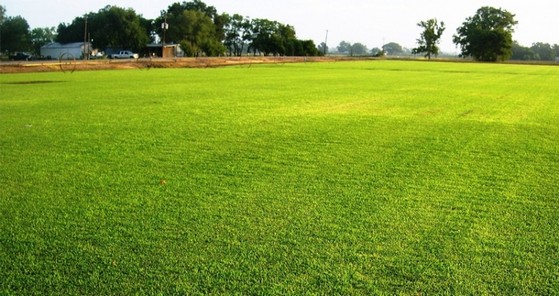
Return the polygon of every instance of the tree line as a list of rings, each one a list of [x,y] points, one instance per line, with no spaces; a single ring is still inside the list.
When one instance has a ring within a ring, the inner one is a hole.
[[[559,44],[551,45],[547,43],[538,42],[529,47],[522,46],[512,39],[514,28],[518,23],[515,19],[515,15],[505,10],[492,7],[483,7],[478,9],[475,15],[466,19],[453,36],[453,41],[461,50],[460,56],[466,58],[472,58],[479,61],[503,61],[508,59],[519,60],[554,61],[559,55]],[[343,40],[337,48],[338,52],[350,55],[371,55],[375,56],[409,54],[422,54],[429,59],[433,56],[437,56],[440,52],[439,43],[441,37],[446,29],[444,22],[440,22],[436,19],[429,19],[416,24],[423,29],[417,41],[418,47],[408,50],[393,42],[383,45],[382,49],[375,48],[370,51],[361,43],[350,43]]]
[[[453,41],[461,50],[460,57],[469,57],[481,61],[503,61],[508,59],[519,60],[554,61],[559,55],[559,44],[551,45],[547,43],[538,42],[529,47],[522,46],[512,39],[514,27],[518,22],[514,19],[515,15],[505,10],[491,7],[481,7],[475,15],[466,19],[453,36]],[[350,55],[375,55],[373,56],[408,54],[422,54],[429,59],[433,56],[437,56],[440,52],[439,43],[441,37],[446,29],[444,22],[440,22],[436,19],[429,19],[416,24],[423,29],[417,41],[418,47],[408,50],[393,42],[383,45],[382,49],[375,48],[370,51],[361,43],[350,43],[343,40],[337,48],[338,52]]]
[[[136,13],[134,9],[108,5],[97,12],[91,12],[75,18],[71,23],[61,23],[56,27],[30,29],[26,20],[22,16],[10,17],[6,16],[6,9],[0,5],[0,53],[7,53],[19,51],[31,51],[38,53],[42,45],[52,42],[68,43],[90,41],[93,47],[103,49],[110,48],[129,49],[138,52],[149,43],[179,44],[187,56],[220,56],[224,55],[239,56],[246,53],[282,56],[314,56],[322,55],[312,40],[301,40],[297,38],[295,28],[279,22],[265,19],[253,19],[236,14],[218,13],[215,7],[206,5],[202,0],[194,0],[189,2],[173,3],[155,19],[147,19]]]
[[[173,3],[155,19],[146,19],[131,9],[109,6],[76,18],[70,24],[62,23],[56,28],[37,28],[30,30],[26,20],[21,16],[7,17],[5,8],[0,5],[0,53],[31,50],[37,53],[42,45],[54,41],[66,43],[90,40],[95,48],[118,48],[139,51],[148,43],[162,42],[179,44],[187,56],[239,56],[246,53],[279,56],[315,56],[325,54],[329,49],[324,42],[317,47],[313,40],[298,40],[294,27],[267,19],[253,19],[236,14],[218,13],[215,7],[207,5],[200,0],[192,0],[191,2]],[[505,10],[486,6],[477,10],[476,14],[466,19],[453,36],[453,41],[460,49],[460,57],[483,61],[503,61],[508,59],[525,60],[553,60],[559,56],[559,46],[538,42],[529,47],[524,47],[513,41],[514,28],[518,23],[515,19],[515,15]],[[417,41],[418,46],[409,51],[412,54],[422,54],[428,59],[441,53],[438,46],[446,25],[436,19],[429,19],[416,24],[423,29]],[[369,52],[366,46],[360,43],[352,44],[343,40],[337,48],[338,52],[351,55],[372,55],[399,54],[407,52],[400,45],[394,42],[383,45],[382,49],[374,48]]]

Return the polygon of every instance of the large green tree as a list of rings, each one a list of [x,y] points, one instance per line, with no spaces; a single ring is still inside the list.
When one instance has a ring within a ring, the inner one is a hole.
[[[40,52],[40,48],[45,45],[54,41],[56,37],[56,28],[54,27],[47,27],[43,28],[35,28],[31,30],[30,36],[33,49],[35,53],[39,54]]]
[[[388,55],[397,55],[405,53],[403,47],[399,44],[395,42],[391,42],[386,44],[382,47],[384,53],[385,53]]]
[[[222,43],[225,38],[225,32],[224,27],[227,20],[226,15],[220,15],[213,6],[209,6],[199,0],[195,0],[190,2],[174,3],[168,7],[154,23],[161,24],[166,21],[168,25],[167,29],[158,28],[157,32],[161,38],[167,42],[180,43],[187,56],[198,56],[204,54],[208,56],[215,56],[223,54],[226,50]]]
[[[351,54],[351,50],[352,44],[349,42],[345,41],[341,41],[337,47],[337,51],[340,53],[344,53]]]
[[[366,46],[363,44],[358,42],[351,45],[351,54],[354,55],[361,56],[359,55],[364,55],[368,54],[368,50]]]
[[[31,48],[31,41],[29,27],[28,23],[23,17],[19,16],[13,17],[4,17],[4,18],[0,26],[1,50],[4,52],[12,53],[18,51],[29,51]]]
[[[6,12],[6,8],[4,6],[0,5],[0,26],[4,23]]]
[[[453,40],[461,49],[461,56],[466,57],[471,57],[480,61],[504,61],[512,56],[512,48],[513,44],[512,35],[514,31],[514,26],[518,23],[515,19],[515,15],[505,10],[492,7],[481,7],[474,16],[468,17],[461,27],[457,28],[457,33],[453,36]]]
[[[0,5],[0,55],[1,57],[3,53],[2,48],[2,26],[4,22],[6,13],[6,9],[4,6]]]
[[[245,48],[246,42],[250,36],[250,20],[249,20],[238,14],[235,14],[231,16],[227,15],[227,19],[225,27],[225,35],[224,44],[228,51],[230,56],[241,56]]]
[[[144,19],[140,16],[132,9],[127,9],[109,5],[95,13],[90,13],[82,17],[75,18],[71,24],[67,24],[61,23],[58,27],[57,41],[62,43],[83,42],[84,38],[93,39],[93,46],[101,49],[110,48],[119,48],[137,51],[143,48],[149,40],[149,28],[144,28],[152,23]],[[85,36],[86,28],[86,21],[88,36]]]
[[[532,44],[531,48],[530,48],[537,56],[539,60],[550,61],[554,60],[557,56],[557,54],[554,47],[550,44],[541,42],[537,42],[537,43]]]
[[[439,55],[439,49],[438,44],[442,35],[445,30],[445,25],[443,21],[439,23],[437,19],[429,19],[429,20],[419,22],[421,23],[416,24],[423,29],[419,39],[417,39],[418,47],[413,49],[411,53],[416,54],[425,53],[425,57],[426,57],[430,60],[432,55]]]
[[[540,58],[528,47],[523,46],[518,43],[518,42],[514,41],[511,49],[512,53],[511,58],[513,60],[537,60]]]

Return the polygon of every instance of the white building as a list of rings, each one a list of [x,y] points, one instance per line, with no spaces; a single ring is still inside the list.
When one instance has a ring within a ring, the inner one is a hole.
[[[84,48],[84,42],[79,42],[64,44],[54,42],[45,45],[40,48],[40,53],[42,57],[53,59],[81,59],[86,51],[90,53],[93,51],[90,43],[86,43],[86,45]]]

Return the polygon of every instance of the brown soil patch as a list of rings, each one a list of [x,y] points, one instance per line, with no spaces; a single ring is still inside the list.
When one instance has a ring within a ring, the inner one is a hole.
[[[293,63],[315,62],[349,60],[355,60],[355,58],[333,57],[213,57],[209,58],[205,57],[203,58],[182,58],[164,59],[160,58],[131,60],[112,60],[70,61],[41,61],[19,62],[15,63],[11,62],[0,63],[0,73],[52,72],[68,72],[79,71],[102,70],[145,69],[160,68],[200,68],[217,67],[241,65],[249,67],[254,64],[270,64]]]

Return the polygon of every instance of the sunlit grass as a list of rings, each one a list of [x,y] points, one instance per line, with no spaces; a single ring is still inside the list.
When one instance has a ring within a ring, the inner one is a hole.
[[[7,294],[236,294],[537,294],[550,295],[559,293],[559,195],[559,67],[381,61],[277,65],[207,69],[142,70],[0,75],[0,130],[0,292]]]

